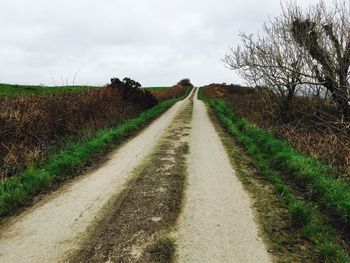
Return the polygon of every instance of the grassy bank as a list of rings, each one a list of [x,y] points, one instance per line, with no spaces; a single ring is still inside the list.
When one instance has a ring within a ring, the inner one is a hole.
[[[295,151],[286,143],[277,139],[246,121],[237,117],[223,101],[217,100],[209,100],[208,103],[225,127],[227,131],[233,135],[235,139],[243,145],[245,149],[252,158],[257,171],[274,185],[276,191],[280,197],[281,202],[288,210],[290,222],[293,226],[298,227],[302,236],[310,240],[315,247],[319,254],[319,257],[329,262],[349,262],[349,258],[342,246],[336,242],[336,237],[335,230],[330,224],[327,218],[313,205],[316,202],[323,206],[331,213],[335,213],[345,221],[347,220],[347,201],[348,191],[346,182],[339,179],[334,178],[329,167],[324,165],[312,158],[303,155]],[[310,202],[295,195],[291,185],[280,176],[282,172],[290,174],[307,189],[314,194],[314,202]],[[337,196],[333,191],[339,191]],[[326,186],[329,188],[321,187],[320,185]],[[199,97],[203,96],[200,92]]]
[[[0,83],[0,96],[15,97],[15,96],[39,94],[46,95],[61,93],[73,93],[91,90],[97,89],[100,87],[92,86],[46,86],[24,85],[8,84],[4,84]]]
[[[261,88],[251,88],[234,85],[226,85],[215,84],[203,87],[203,93],[206,98],[211,99],[221,99],[225,101],[235,113],[238,117],[243,118],[255,124],[259,127],[274,134],[274,136],[287,141],[298,151],[316,158],[326,163],[334,164],[345,175],[350,178],[350,143],[349,130],[344,122],[344,128],[339,128],[340,123],[333,119],[333,112],[332,105],[323,100],[314,97],[310,98],[303,96],[296,96],[292,105],[291,119],[288,121],[284,119],[279,106],[277,97],[267,89]]]
[[[63,146],[59,152],[50,155],[42,166],[26,170],[18,176],[5,180],[0,183],[0,216],[4,216],[18,207],[24,205],[36,195],[40,191],[51,186],[55,182],[70,176],[71,173],[87,164],[87,162],[97,155],[105,152],[118,144],[133,133],[144,127],[151,121],[171,107],[177,101],[177,99],[165,101],[142,113],[135,118],[124,122],[113,128],[103,130],[97,133],[93,139],[84,142],[80,141],[75,142],[71,142]],[[186,97],[190,91],[189,88],[183,98]]]
[[[260,154],[264,155],[264,159],[267,164],[273,168],[293,176],[294,181],[308,190],[311,194],[310,198],[314,199],[326,209],[329,213],[337,215],[344,223],[348,223],[350,219],[350,187],[347,181],[341,178],[335,176],[331,167],[322,163],[314,158],[307,156],[296,151],[288,144],[281,140],[275,138],[269,133],[263,131],[247,121],[239,118],[231,111],[225,103],[218,101],[211,101],[210,105],[215,108],[218,113],[230,120],[241,133],[252,140],[258,149]]]

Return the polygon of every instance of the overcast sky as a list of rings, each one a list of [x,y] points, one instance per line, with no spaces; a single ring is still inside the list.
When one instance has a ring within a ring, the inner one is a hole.
[[[225,68],[221,61],[230,46],[237,46],[239,32],[253,33],[260,29],[262,23],[270,17],[280,14],[280,0],[112,0],[0,0],[0,83],[61,85],[63,81],[71,85],[76,74],[75,84],[97,85],[107,83],[114,76],[122,78],[126,76],[133,78],[145,86],[155,86],[172,85],[182,78],[189,77],[196,86],[216,82],[243,83],[232,71]],[[317,0],[300,0],[296,1],[304,6]]]

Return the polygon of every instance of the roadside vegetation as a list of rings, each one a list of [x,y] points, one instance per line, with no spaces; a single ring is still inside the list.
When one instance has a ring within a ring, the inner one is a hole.
[[[250,195],[251,200],[256,222],[260,227],[260,233],[268,250],[278,262],[318,262],[322,261],[316,248],[311,244],[309,240],[301,235],[299,227],[291,223],[289,215],[288,208],[285,203],[281,201],[281,195],[277,194],[275,185],[262,174],[258,171],[254,160],[245,149],[244,145],[237,140],[227,129],[214,111],[210,107],[209,112],[216,129],[220,136],[232,165],[237,173],[238,177],[242,183],[245,189]]]
[[[168,100],[158,103],[157,99],[149,92],[142,89],[140,84],[132,80],[125,78],[124,80],[112,79],[109,85],[101,89],[75,94],[57,94],[49,96],[36,95],[14,98],[2,98],[0,119],[1,127],[1,162],[2,179],[0,183],[0,216],[4,216],[17,207],[25,204],[39,192],[49,187],[54,183],[71,176],[76,171],[87,165],[91,159],[110,149],[132,134],[139,130],[174,104],[178,99]],[[187,96],[191,89],[187,87],[182,95]],[[171,93],[172,89],[167,90]]]
[[[350,143],[349,139],[350,123],[350,42],[350,4],[346,1],[335,1],[331,4],[320,1],[316,4],[304,9],[290,2],[282,3],[282,15],[272,18],[262,26],[261,31],[254,35],[242,33],[239,47],[233,47],[224,58],[227,67],[238,73],[246,80],[248,85],[255,88],[253,92],[244,96],[246,102],[251,99],[249,106],[253,106],[251,118],[260,118],[259,125],[265,121],[278,133],[294,143],[296,147],[345,169],[349,171],[350,161]],[[248,106],[244,107],[242,102],[241,105],[248,112]],[[259,117],[258,111],[262,112]]]
[[[0,97],[0,178],[4,179],[14,176],[24,169],[32,167],[41,163],[47,154],[60,148],[65,142],[78,137],[82,139],[90,139],[96,130],[111,127],[134,117],[157,104],[157,100],[147,91],[140,89],[137,83],[128,79],[115,84],[112,78],[112,83],[105,87],[99,89],[75,93],[68,92],[49,95],[33,95],[13,97]]]
[[[349,129],[338,131],[328,127],[329,122],[318,121],[319,111],[327,112],[329,108],[324,102],[316,98],[311,98],[300,96],[296,97],[293,104],[292,111],[294,119],[288,122],[281,122],[278,117],[280,113],[276,101],[277,99],[275,94],[266,88],[250,88],[237,85],[231,85],[213,84],[208,86],[204,87],[203,92],[207,98],[216,99],[223,99],[238,116],[246,119],[278,137],[287,141],[292,144],[294,148],[301,152],[305,153],[332,165],[341,175],[342,173],[345,178],[350,170],[350,142]]]
[[[339,240],[342,236],[342,231],[346,231],[338,222],[334,222],[332,217],[335,215],[344,220],[341,224],[347,224],[347,219],[344,219],[345,214],[334,211],[340,208],[348,209],[349,200],[347,196],[350,192],[349,187],[346,182],[330,177],[326,174],[314,172],[327,168],[315,159],[299,154],[295,151],[287,144],[277,139],[243,119],[238,118],[223,101],[215,100],[209,100],[208,103],[217,115],[229,133],[240,143],[245,147],[245,149],[254,161],[253,163],[259,174],[271,182],[275,187],[276,194],[279,195],[279,200],[288,208],[289,218],[292,225],[300,228],[300,233],[311,242],[317,249],[319,257],[328,262],[349,262],[349,257],[347,253],[347,241],[344,236],[344,240]],[[303,184],[303,190],[308,191],[300,195],[297,189],[299,184]],[[289,180],[286,176],[293,176],[293,180]],[[340,198],[335,202],[335,195]],[[329,213],[326,210],[333,206]],[[294,167],[292,173],[289,167]],[[327,184],[328,189],[322,184]],[[315,188],[315,181],[318,185]]]

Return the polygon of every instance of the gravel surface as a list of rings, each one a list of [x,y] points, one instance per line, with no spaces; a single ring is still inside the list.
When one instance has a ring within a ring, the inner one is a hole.
[[[259,263],[272,261],[258,233],[258,228],[254,220],[250,199],[236,175],[233,169],[220,139],[208,115],[207,110],[203,102],[195,98],[192,125],[192,137],[190,141],[190,153],[188,163],[188,182],[183,213],[180,217],[177,234],[178,242],[178,250],[177,261],[182,263],[245,262]]]

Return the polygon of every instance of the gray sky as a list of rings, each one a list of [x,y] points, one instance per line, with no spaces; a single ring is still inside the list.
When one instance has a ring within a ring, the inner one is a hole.
[[[230,46],[236,46],[239,32],[253,33],[260,29],[262,23],[270,17],[280,14],[280,0],[274,0],[110,0],[0,0],[0,83],[4,83],[60,85],[64,82],[73,83],[73,77],[77,73],[75,84],[84,84],[95,85],[108,83],[111,77],[131,77],[145,86],[153,86],[172,85],[182,78],[189,77],[196,86],[216,82],[243,83],[232,71],[225,68],[221,60]],[[298,0],[304,7],[317,0]]]

